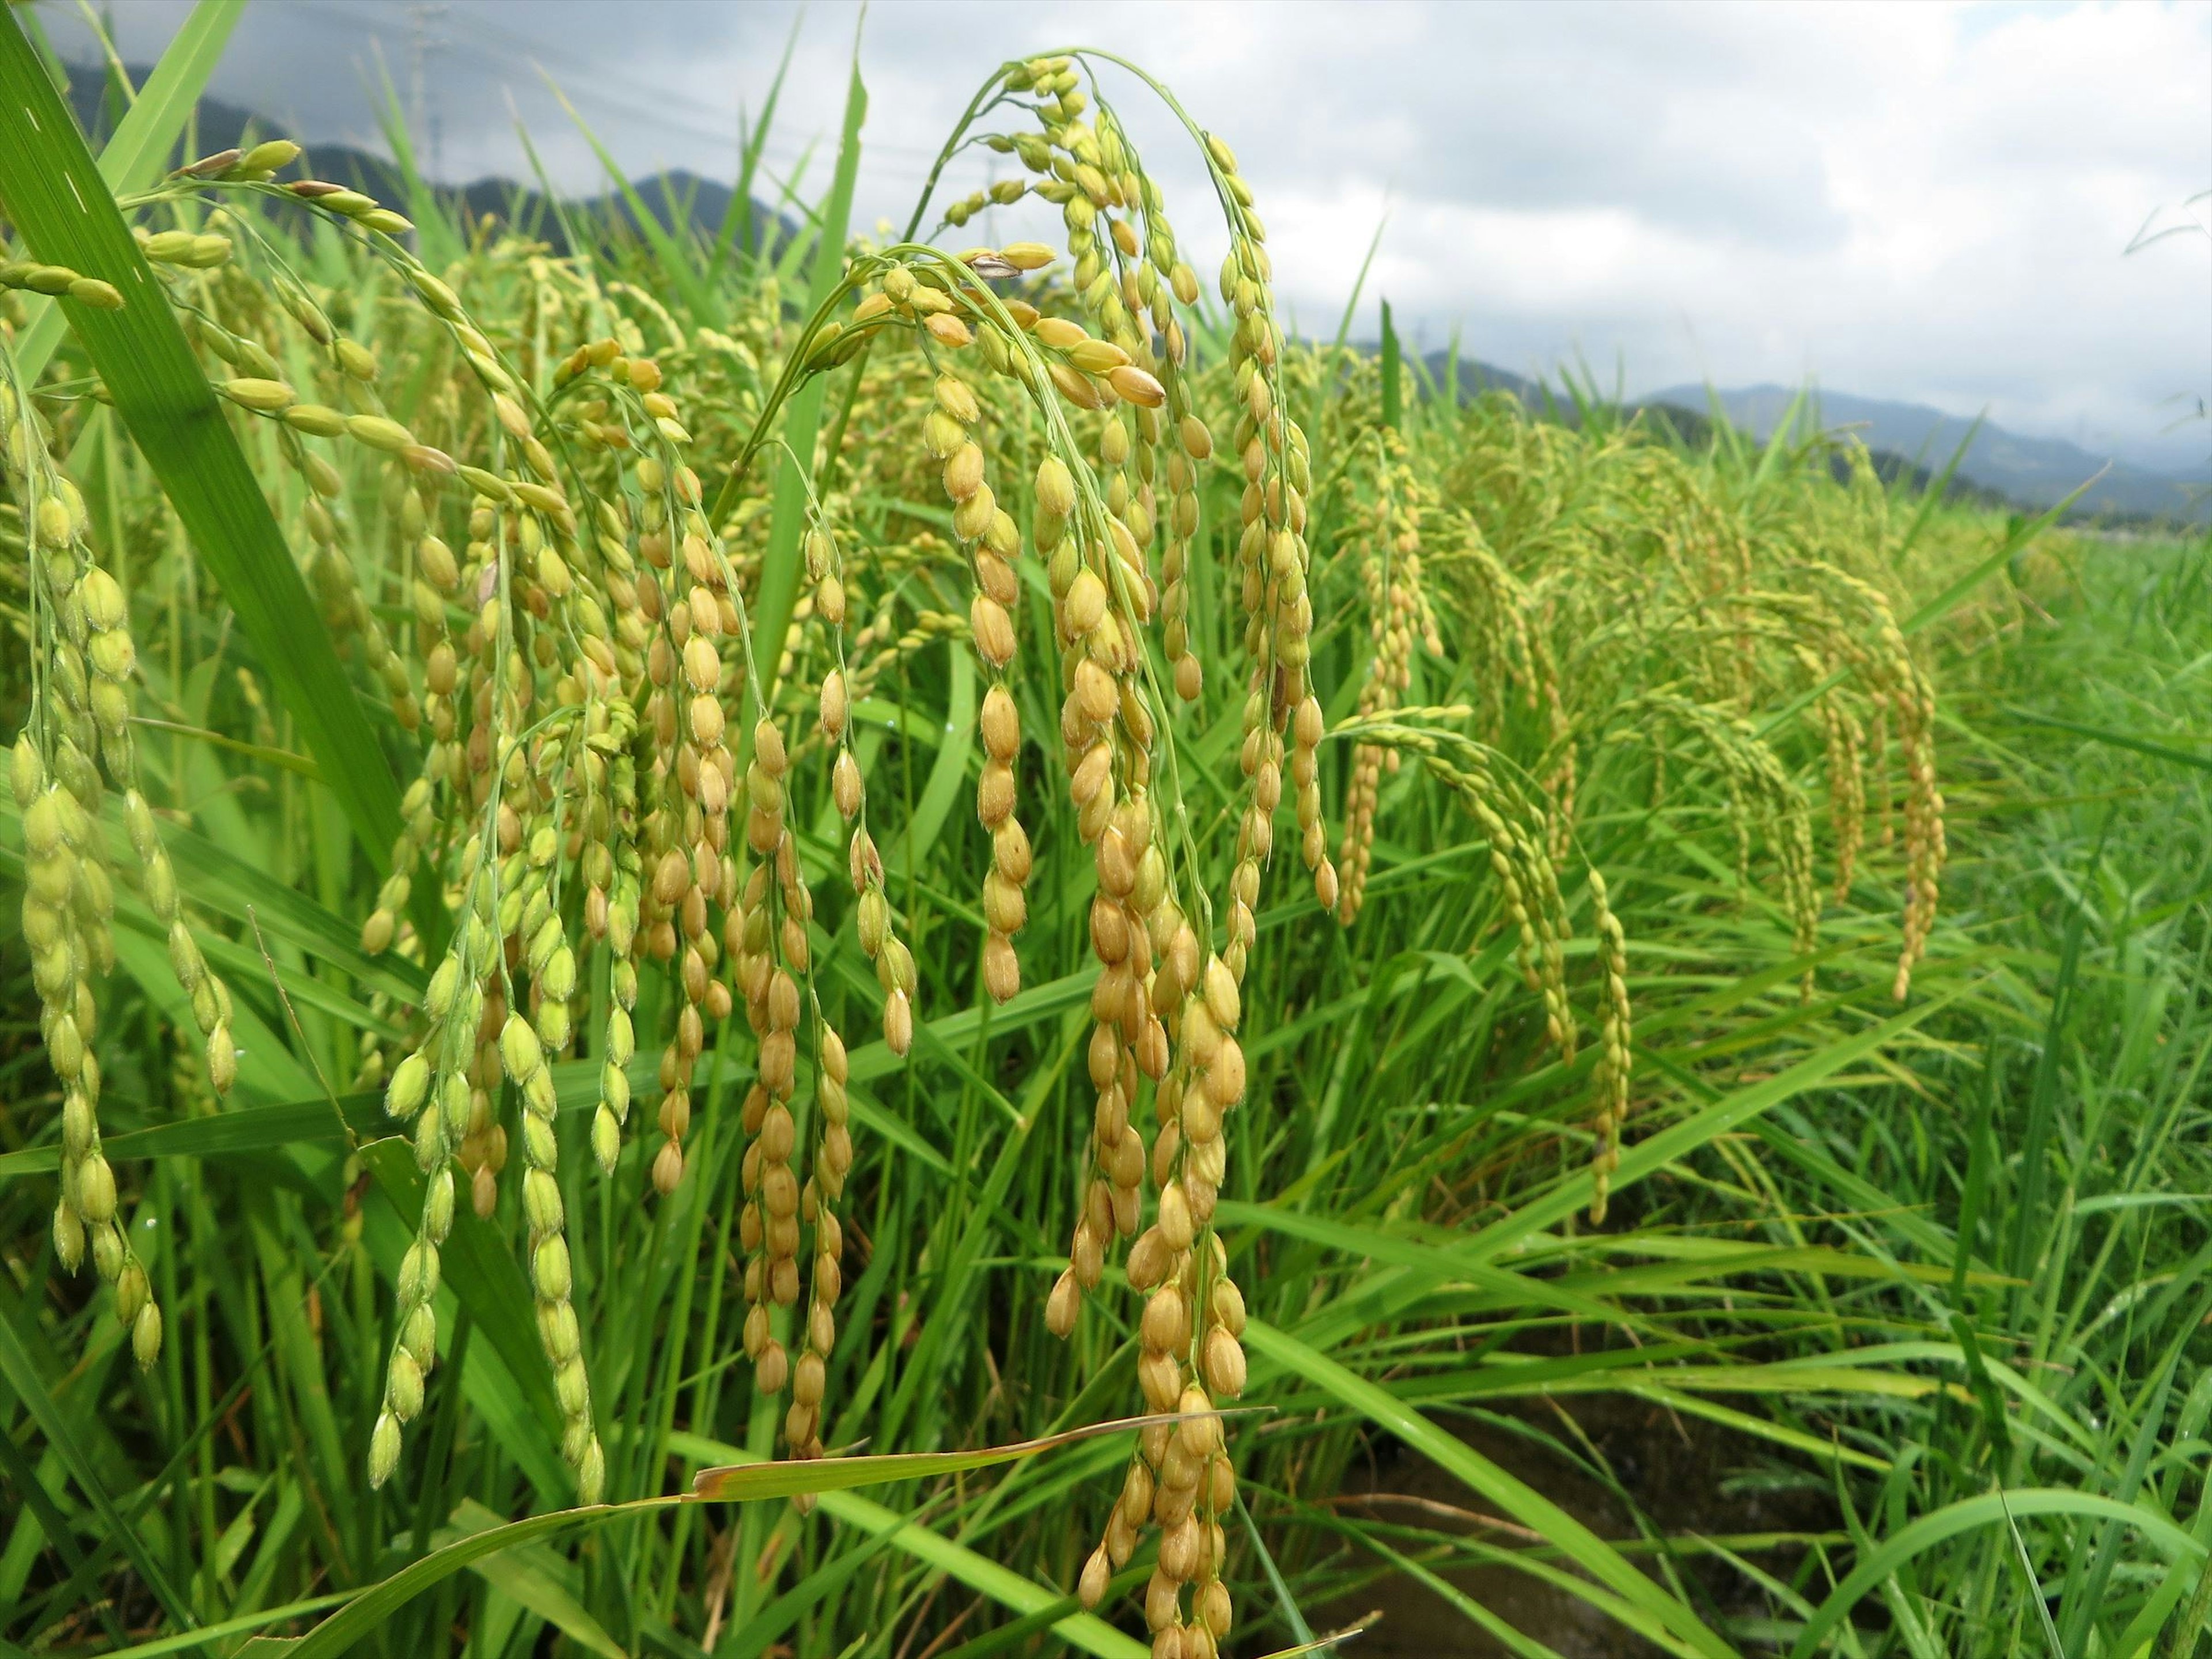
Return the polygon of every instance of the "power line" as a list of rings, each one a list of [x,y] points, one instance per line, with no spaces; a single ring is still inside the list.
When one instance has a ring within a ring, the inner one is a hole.
[[[452,9],[447,0],[411,0],[407,9],[410,24],[410,118],[418,131],[428,130],[433,173],[443,174],[441,98],[438,105],[426,109],[427,63],[431,54],[447,43],[439,27]]]

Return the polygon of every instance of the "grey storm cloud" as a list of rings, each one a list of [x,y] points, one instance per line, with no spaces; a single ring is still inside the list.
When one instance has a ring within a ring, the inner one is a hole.
[[[1802,381],[1941,407],[2171,467],[2202,463],[2212,434],[2176,416],[2212,386],[2212,202],[2190,200],[2212,185],[2212,3],[1713,4],[1707,0],[1408,1],[892,0],[860,15],[849,0],[741,4],[709,0],[256,0],[237,30],[212,90],[307,139],[377,145],[383,76],[445,179],[527,174],[518,119],[558,185],[595,190],[601,168],[547,84],[550,77],[626,171],[732,174],[742,111],[756,120],[796,21],[796,45],[767,150],[771,173],[805,192],[826,180],[857,31],[871,105],[858,204],[865,218],[903,217],[945,133],[989,67],[1006,56],[1080,42],[1119,52],[1153,71],[1237,149],[1269,224],[1279,281],[1304,328],[1332,331],[1382,228],[1355,331],[1372,337],[1378,295],[1416,338],[1534,373],[1579,357],[1634,391],[1689,380]],[[1175,123],[1115,71],[1109,82],[1196,256],[1218,248],[1202,226],[1200,175]],[[182,0],[112,0],[108,13],[126,58],[150,62],[189,10]],[[40,15],[64,51],[91,51],[76,7],[46,0]],[[2198,229],[2127,256],[2137,228],[2156,215]]]

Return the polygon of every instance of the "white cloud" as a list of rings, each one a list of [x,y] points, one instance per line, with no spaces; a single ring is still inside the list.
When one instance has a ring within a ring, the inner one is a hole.
[[[1526,372],[1580,352],[1608,379],[1618,359],[1632,390],[1687,379],[1799,380],[1938,406],[2177,466],[2202,459],[2212,441],[2203,427],[2161,437],[2173,397],[2212,394],[2212,237],[2175,237],[2130,258],[2122,252],[2146,216],[2212,186],[2212,3],[1975,4],[1495,3],[1098,0],[1012,4],[879,4],[868,15],[861,59],[872,100],[860,211],[898,218],[971,89],[1001,57],[1084,40],[1123,53],[1160,76],[1201,122],[1230,137],[1258,195],[1284,291],[1306,329],[1333,330],[1376,224],[1389,216],[1359,326],[1371,335],[1376,296],[1431,346],[1460,330],[1467,352]],[[543,88],[531,58],[558,78],[626,169],[674,165],[728,177],[740,101],[757,111],[793,15],[791,5],[723,6],[684,0],[455,0],[423,62],[449,176],[521,172],[509,97],[562,184],[592,185],[597,165]],[[370,0],[292,0],[250,10],[216,84],[219,94],[295,121],[307,137],[374,137],[361,72],[377,42],[404,98],[410,84],[410,9]],[[806,15],[769,153],[787,171],[811,144],[811,188],[828,178],[856,9],[818,3]],[[1217,253],[1182,137],[1120,76],[1110,82],[1196,252]],[[128,0],[118,16],[126,52],[149,58],[183,14],[173,0]],[[66,40],[71,15],[52,6],[47,26]]]

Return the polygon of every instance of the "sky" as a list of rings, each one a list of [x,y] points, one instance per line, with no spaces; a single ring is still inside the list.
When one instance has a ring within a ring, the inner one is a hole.
[[[556,82],[625,171],[733,177],[742,114],[757,120],[787,40],[797,40],[766,151],[770,168],[810,194],[826,185],[855,44],[870,101],[858,212],[903,223],[942,139],[998,61],[1053,46],[1095,46],[1137,63],[1234,148],[1268,228],[1279,289],[1303,331],[1333,334],[1375,245],[1352,333],[1372,339],[1379,297],[1409,337],[1535,376],[1579,362],[1632,395],[1682,382],[1803,384],[1933,406],[2168,471],[2203,466],[2212,443],[2212,0],[1748,4],[1742,0],[881,0],[865,15],[849,1],[556,0],[252,0],[210,88],[300,138],[380,148],[374,88],[386,72],[442,179],[526,175],[519,119],[562,188],[597,191],[602,170],[549,86]],[[1110,69],[1106,84],[1196,262],[1223,246],[1187,136],[1141,82]],[[124,57],[150,63],[190,9],[185,0],[105,0]],[[1057,230],[1034,203],[957,239],[1009,240]],[[40,16],[65,53],[91,50],[76,4],[42,0]],[[946,175],[963,191],[1008,161],[971,154]]]

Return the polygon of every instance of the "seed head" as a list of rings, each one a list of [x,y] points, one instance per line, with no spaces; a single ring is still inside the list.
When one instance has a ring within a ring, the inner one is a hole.
[[[400,1421],[387,1407],[380,1413],[372,1434],[368,1464],[368,1480],[372,1489],[380,1488],[396,1469],[401,1449]]]
[[[1064,520],[1073,513],[1077,498],[1073,476],[1066,464],[1058,456],[1048,454],[1039,465],[1036,483],[1036,495],[1039,507]]]
[[[158,1306],[149,1299],[142,1305],[131,1322],[131,1336],[133,1355],[141,1370],[149,1370],[159,1356],[162,1338],[162,1317]]]
[[[544,1066],[540,1039],[528,1020],[518,1013],[509,1013],[500,1032],[500,1045],[502,1064],[508,1077],[520,1085],[527,1085]]]
[[[1103,584],[1094,572],[1085,568],[1078,572],[1065,599],[1066,624],[1069,634],[1079,639],[1088,635],[1097,629],[1107,611],[1107,593]]]

